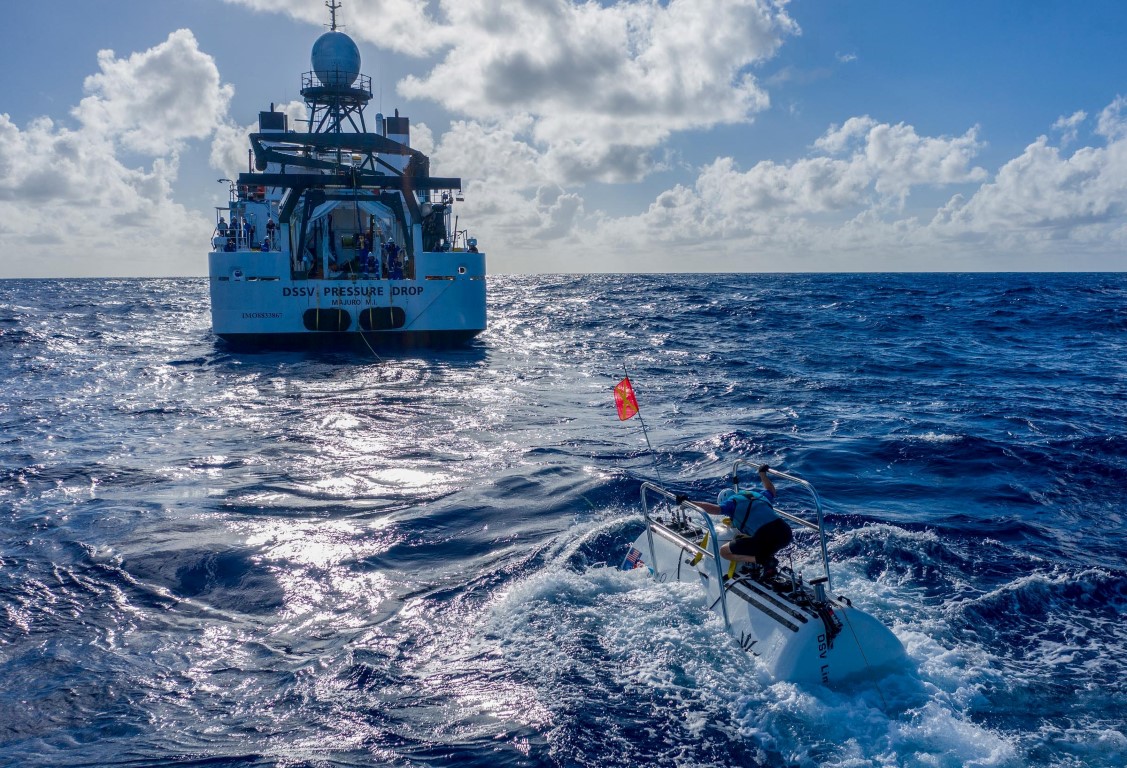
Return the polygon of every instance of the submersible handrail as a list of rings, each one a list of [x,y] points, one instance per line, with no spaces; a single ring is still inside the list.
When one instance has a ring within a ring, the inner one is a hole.
[[[819,495],[813,486],[807,481],[798,477],[772,468],[768,470],[768,475],[789,481],[806,489],[813,498],[816,514],[816,522],[807,520],[794,514],[778,508],[773,510],[781,517],[801,526],[809,528],[818,532],[826,586],[827,592],[832,590],[828,556],[827,541],[824,524],[823,511]],[[738,459],[734,463],[731,477],[736,489],[739,490],[739,469],[744,467],[754,472],[759,465],[743,459]]]
[[[659,572],[653,540],[653,530],[650,523],[665,526],[658,520],[651,518],[646,491],[651,491],[674,503],[679,509],[691,511],[703,521],[708,533],[709,551],[697,546],[697,550],[711,558],[715,567],[720,594],[720,601],[725,628],[730,628],[730,622],[726,605],[726,590],[724,584],[724,571],[719,550],[719,544],[712,518],[703,510],[688,500],[677,504],[678,495],[647,481],[642,483],[640,492],[646,526],[646,530],[652,568],[655,578]]]

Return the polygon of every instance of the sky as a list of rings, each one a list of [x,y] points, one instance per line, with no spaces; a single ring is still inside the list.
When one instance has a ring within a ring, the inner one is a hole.
[[[410,116],[413,146],[430,155],[432,174],[462,178],[465,201],[457,207],[458,225],[477,238],[492,272],[1120,271],[1127,265],[1127,3],[1118,0],[931,0],[342,0],[337,22],[357,43],[375,95],[367,112]],[[296,119],[304,114],[299,92],[313,42],[328,28],[325,0],[1,0],[0,103],[0,277],[205,276],[216,206],[226,203],[225,182],[247,167],[248,134],[272,102]]]

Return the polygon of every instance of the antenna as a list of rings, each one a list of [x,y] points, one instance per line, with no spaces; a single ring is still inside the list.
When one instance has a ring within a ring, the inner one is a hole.
[[[371,78],[360,73],[361,57],[355,42],[340,30],[338,10],[343,5],[336,0],[325,0],[324,5],[331,12],[331,29],[320,36],[313,45],[311,56],[313,72],[303,73],[301,94],[309,108],[309,133],[341,133],[346,124],[361,133],[366,132],[362,108],[372,99]]]
[[[330,10],[331,18],[330,31],[337,31],[336,11],[340,9],[340,4],[334,0],[326,0],[325,4]]]

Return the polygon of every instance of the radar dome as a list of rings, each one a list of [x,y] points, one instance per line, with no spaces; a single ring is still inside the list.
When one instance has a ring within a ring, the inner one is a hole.
[[[351,86],[359,75],[361,60],[357,46],[349,36],[337,31],[331,31],[324,34],[314,42],[311,56],[313,69],[321,83],[329,87],[346,88]]]

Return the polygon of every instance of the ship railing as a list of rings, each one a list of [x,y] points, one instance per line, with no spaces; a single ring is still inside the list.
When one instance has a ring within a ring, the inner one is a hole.
[[[656,577],[660,568],[653,540],[655,530],[675,537],[675,541],[682,549],[686,548],[711,561],[719,589],[721,610],[726,629],[731,627],[726,603],[725,574],[724,560],[720,556],[720,545],[712,518],[701,508],[692,502],[680,498],[677,494],[646,480],[641,487],[641,498],[645,520],[650,561],[649,565]],[[674,509],[676,528],[671,528],[668,524],[651,513],[650,502],[653,497],[663,508],[669,508],[671,502]],[[693,527],[696,522],[706,534],[699,546],[685,537],[686,530]]]
[[[813,485],[807,481],[795,475],[772,468],[767,470],[768,477],[778,479],[803,489],[810,497],[813,503],[813,519],[773,504],[774,511],[780,517],[794,524],[816,532],[820,549],[825,587],[827,591],[832,589],[823,509],[820,497]],[[739,459],[734,462],[730,479],[735,489],[739,491],[740,473],[742,469],[750,471],[753,476],[757,476],[757,470],[759,465],[744,459]],[[822,579],[815,579],[810,583],[816,583]],[[793,508],[794,504],[788,503],[788,507]]]
[[[331,91],[341,91],[366,94],[370,99],[373,95],[371,77],[364,74],[357,74],[354,80],[346,85],[341,85],[347,78],[348,74],[343,70],[332,69],[331,73],[336,83],[325,83],[312,71],[302,73],[302,90],[321,88]]]

